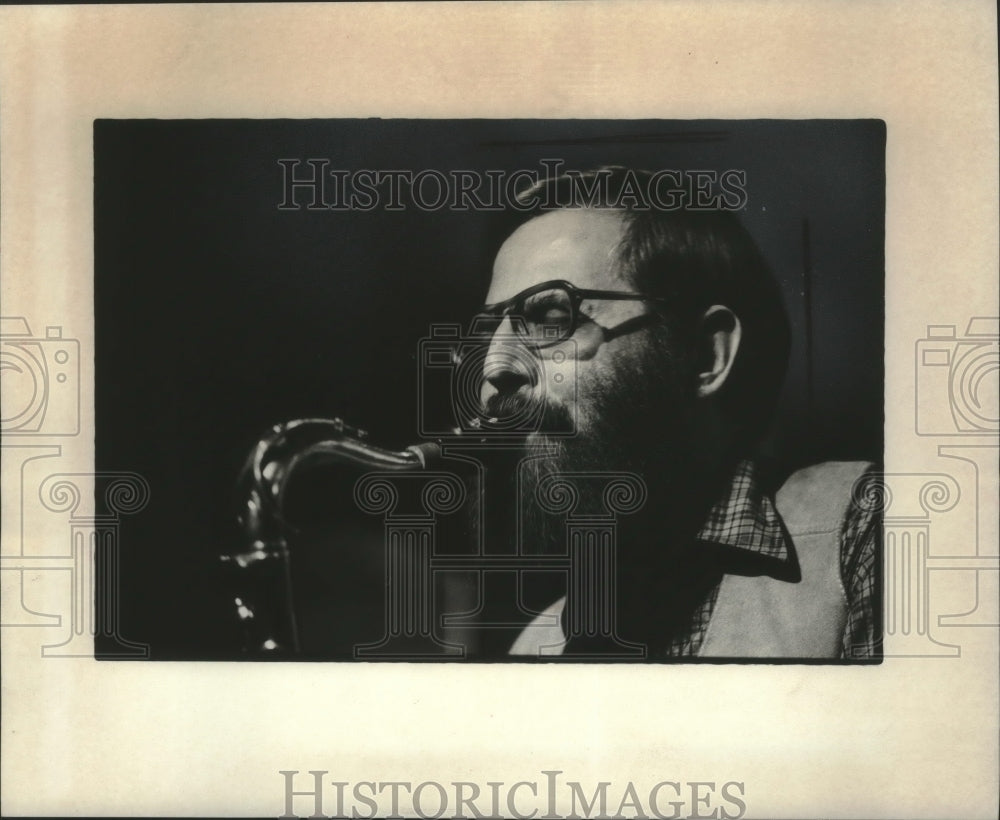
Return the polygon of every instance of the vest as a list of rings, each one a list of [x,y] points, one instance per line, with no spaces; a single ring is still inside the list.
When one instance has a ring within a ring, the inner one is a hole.
[[[840,536],[856,480],[872,466],[866,462],[827,462],[799,470],[789,477],[775,497],[775,507],[786,525],[790,551],[798,562],[802,578],[794,582],[764,576],[724,574],[699,656],[709,658],[839,658],[849,603],[841,579]],[[564,597],[538,615],[516,639],[508,654],[533,656],[561,654],[565,640],[559,621],[566,601]]]

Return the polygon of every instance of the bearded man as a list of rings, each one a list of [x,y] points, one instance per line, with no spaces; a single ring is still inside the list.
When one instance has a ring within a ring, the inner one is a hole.
[[[506,240],[497,255],[483,316],[491,339],[484,361],[481,397],[485,418],[505,418],[521,412],[540,421],[529,436],[522,477],[530,497],[550,478],[629,474],[639,477],[646,500],[641,509],[619,522],[613,556],[615,589],[588,599],[575,587],[527,625],[509,652],[518,656],[586,654],[601,643],[572,625],[590,621],[584,609],[614,602],[612,645],[636,649],[651,661],[684,658],[874,658],[880,651],[881,635],[878,614],[880,522],[876,505],[860,503],[857,487],[871,472],[871,463],[830,462],[795,471],[773,498],[754,453],[769,425],[789,354],[789,327],[780,292],[753,240],[730,210],[641,207],[637,198],[621,196],[624,186],[650,184],[651,175],[616,168],[590,175],[606,185],[598,199],[582,176],[550,179],[523,195],[523,201],[559,205],[536,208]],[[552,515],[528,504],[526,538],[565,555],[565,531]],[[597,511],[601,494],[581,478],[579,505]],[[567,371],[554,365],[569,360],[576,366]]]

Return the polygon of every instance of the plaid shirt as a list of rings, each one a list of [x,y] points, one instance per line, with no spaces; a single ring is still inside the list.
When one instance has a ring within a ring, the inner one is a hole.
[[[877,597],[880,591],[877,560],[881,535],[880,511],[873,505],[864,506],[851,502],[840,533],[840,561],[841,577],[848,604],[847,620],[842,640],[841,657],[855,659],[877,657],[881,651],[881,634],[878,621]],[[789,558],[789,546],[774,501],[764,492],[756,463],[747,460],[738,464],[726,495],[713,506],[697,537],[697,541],[722,545],[780,560]],[[667,652],[669,657],[687,657],[697,655],[704,640],[719,592],[721,579],[694,610],[688,629],[674,638]],[[871,478],[874,471],[870,470],[863,479]]]

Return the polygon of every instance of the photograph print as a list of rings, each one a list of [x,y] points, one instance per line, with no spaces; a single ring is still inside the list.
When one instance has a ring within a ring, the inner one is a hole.
[[[881,660],[885,124],[878,120],[104,120],[94,121],[96,474],[135,474],[148,486],[148,504],[119,521],[118,553],[99,566],[96,656],[111,663],[139,645],[149,660],[253,660],[485,662],[877,663]]]

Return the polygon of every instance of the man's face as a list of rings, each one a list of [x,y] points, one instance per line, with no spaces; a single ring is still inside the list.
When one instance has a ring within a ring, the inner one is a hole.
[[[599,422],[601,396],[607,397],[617,379],[631,371],[633,375],[643,348],[649,343],[644,333],[615,335],[615,330],[650,310],[642,301],[584,300],[580,306],[577,327],[569,342],[531,351],[516,339],[511,319],[499,326],[485,361],[481,398],[488,415],[521,402],[545,402],[550,414],[573,420],[581,438],[593,434]],[[569,209],[550,212],[523,225],[509,237],[496,257],[487,304],[501,303],[537,284],[551,280],[564,280],[581,289],[633,291],[616,273],[616,255],[624,224],[620,213],[585,209]],[[552,367],[564,357],[574,360],[569,368]],[[535,367],[525,367],[525,362],[535,361]],[[561,376],[550,378],[558,368]]]
[[[684,421],[693,400],[684,389],[684,358],[675,351],[666,328],[659,320],[643,321],[653,308],[645,301],[584,299],[580,307],[580,321],[569,342],[531,351],[515,338],[510,318],[498,328],[485,360],[481,398],[487,415],[500,415],[521,404],[546,408],[541,430],[529,436],[529,443],[556,445],[554,456],[539,470],[629,470],[645,473],[649,466],[661,473],[670,471],[671,463],[682,461]],[[496,259],[487,304],[502,303],[532,286],[550,280],[566,280],[578,288],[632,293],[636,289],[620,277],[616,262],[624,225],[620,212],[568,208],[551,212],[525,223],[506,240]],[[546,419],[554,420],[556,429],[565,429],[565,419],[575,420],[576,435],[564,440],[545,437]],[[562,381],[546,378],[547,364],[563,355],[574,359],[575,367],[564,368]],[[533,375],[522,363],[534,356],[539,360]]]

